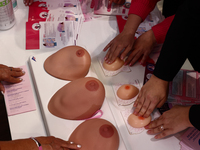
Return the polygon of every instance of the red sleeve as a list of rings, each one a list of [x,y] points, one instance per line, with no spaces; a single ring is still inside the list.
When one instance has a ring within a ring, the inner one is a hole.
[[[145,19],[150,12],[154,9],[156,4],[159,0],[132,0],[131,3],[131,5],[129,10],[129,14],[135,14],[141,17],[143,21],[144,19],[145,21]]]
[[[168,16],[165,20],[158,24],[152,27],[152,29],[154,33],[156,40],[158,44],[164,43],[165,38],[169,28],[173,20],[175,15],[169,17]]]

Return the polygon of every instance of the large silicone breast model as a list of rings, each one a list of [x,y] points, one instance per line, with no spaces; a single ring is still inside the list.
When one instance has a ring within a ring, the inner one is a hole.
[[[89,71],[89,70],[91,63],[91,58],[88,52],[83,48],[79,46],[69,46],[63,48],[51,55],[45,60],[44,64],[44,68],[46,72],[55,77],[60,79],[67,80],[71,81],[82,77],[85,77]]]
[[[103,119],[97,118],[99,119],[93,119],[87,120],[80,124],[72,133],[69,138],[69,141],[73,141],[73,142],[81,144],[81,150],[118,150],[119,144],[119,136],[117,131],[115,127],[108,121]]]
[[[102,83],[97,79],[93,77],[86,77],[75,80],[74,80],[64,86],[55,93],[50,100],[48,106],[49,111],[54,115],[61,118],[65,119],[74,120],[78,120],[87,119],[91,117],[95,114],[96,111],[100,110],[105,98],[105,89]]]

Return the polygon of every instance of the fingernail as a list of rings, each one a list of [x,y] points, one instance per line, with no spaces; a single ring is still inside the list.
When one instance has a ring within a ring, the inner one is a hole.
[[[75,143],[71,141],[70,144],[71,144]]]
[[[81,148],[81,145],[78,144],[77,147],[80,148]]]
[[[24,79],[20,78],[18,79],[21,81]]]
[[[2,91],[1,92],[4,96],[4,92]]]
[[[147,133],[150,134],[151,134],[151,130],[148,130]]]
[[[149,125],[148,125],[143,128],[148,129],[149,129]]]
[[[22,71],[23,74],[25,74],[25,71]]]
[[[32,3],[29,3],[30,6]]]
[[[158,136],[157,135],[153,138],[158,139]]]

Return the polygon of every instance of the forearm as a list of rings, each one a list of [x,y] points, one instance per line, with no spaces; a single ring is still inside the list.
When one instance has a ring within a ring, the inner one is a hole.
[[[132,33],[134,37],[136,31],[138,28],[138,27],[142,21],[142,18],[134,14],[130,14],[128,17],[127,21],[124,27],[123,32]]]
[[[3,150],[38,150],[38,148],[35,142],[31,139],[19,139],[21,140],[6,141],[0,141],[0,149]]]
[[[179,8],[170,27],[166,36],[165,41],[161,50],[161,52],[155,67],[154,74],[157,77],[167,81],[172,81],[175,76],[181,68],[188,56],[191,55],[191,49],[194,49],[194,45],[197,43],[192,41],[199,38],[199,30],[194,31],[196,32],[191,32],[190,30],[195,28],[195,27],[199,22],[199,18],[193,17],[195,16],[194,12],[196,13],[196,11],[191,11],[190,12],[188,7],[191,6],[187,3],[189,3],[192,5],[198,5],[195,3],[193,4],[188,0],[181,6]]]

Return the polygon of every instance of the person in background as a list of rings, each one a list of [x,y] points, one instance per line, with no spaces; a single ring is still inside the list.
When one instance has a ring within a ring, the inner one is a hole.
[[[21,139],[9,141],[0,141],[0,150],[37,150],[38,148],[39,147],[36,145],[41,145],[42,149],[45,150],[61,150],[80,149],[81,147],[81,145],[73,143],[74,142],[65,141],[61,139],[51,136],[47,136],[49,137],[39,137],[33,138]],[[9,82],[10,83],[19,83],[23,80],[20,77],[24,75],[26,73],[20,68],[8,67],[8,66],[1,64],[0,65],[0,91],[1,89],[2,93],[5,93],[5,89],[1,81]]]
[[[200,40],[200,32],[198,29],[200,25],[200,0],[185,0],[183,4],[179,7],[177,11],[173,21],[169,29],[159,57],[156,63],[155,69],[153,74],[149,80],[145,84],[142,88],[134,104],[135,109],[134,114],[139,116],[148,117],[156,107],[160,107],[166,102],[168,94],[169,84],[181,68],[187,58],[196,72],[200,72],[200,61],[199,57],[200,47],[198,43]],[[194,127],[200,130],[200,121],[195,116],[200,113],[200,105],[194,105],[190,106],[175,106],[171,109],[163,113],[160,117],[153,121],[145,127],[148,129],[147,133],[152,134],[158,134],[154,137],[157,139],[163,138],[181,131],[189,127]]]

